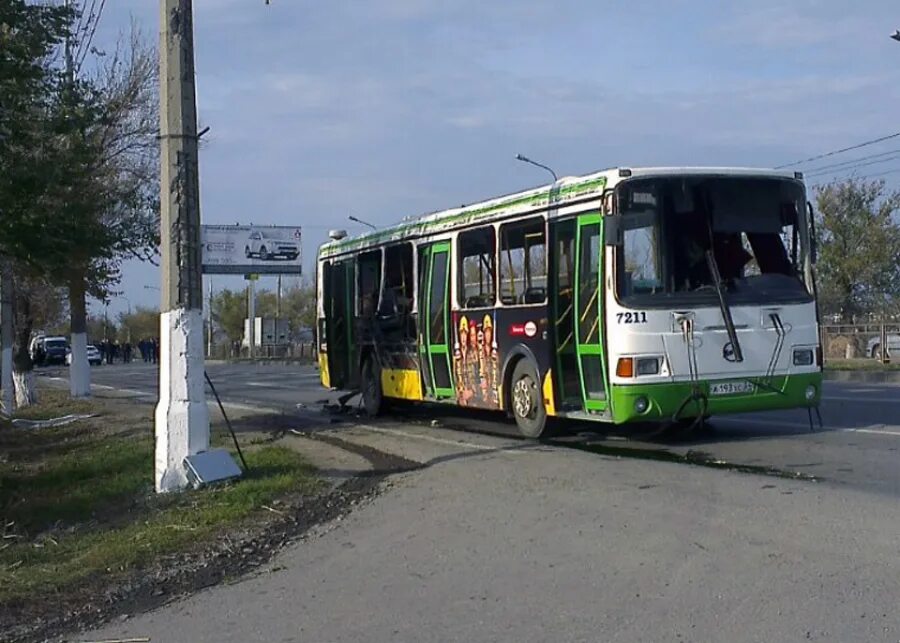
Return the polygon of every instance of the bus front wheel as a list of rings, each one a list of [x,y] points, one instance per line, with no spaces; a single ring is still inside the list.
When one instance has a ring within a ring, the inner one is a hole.
[[[374,356],[371,355],[365,359],[362,367],[360,380],[363,403],[367,414],[374,417],[381,413],[383,406],[383,396],[381,384],[380,369]]]
[[[530,360],[523,358],[516,363],[510,383],[510,406],[520,432],[526,437],[536,439],[545,436],[548,423],[547,415],[543,403],[537,370]]]

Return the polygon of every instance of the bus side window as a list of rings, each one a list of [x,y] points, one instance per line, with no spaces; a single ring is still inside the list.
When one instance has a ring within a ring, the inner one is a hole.
[[[535,218],[522,222],[507,224],[501,227],[500,269],[500,293],[501,303],[508,305],[545,303],[547,296],[547,261],[545,223],[543,218]]]
[[[413,255],[412,244],[404,243],[385,248],[385,255],[384,285],[379,306],[378,315],[384,321],[392,320],[396,325],[405,325],[406,334],[411,338],[415,338],[415,329],[403,321],[411,315],[413,307],[414,290],[413,275]]]
[[[358,258],[358,282],[357,286],[358,302],[357,306],[358,314],[364,318],[369,318],[375,315],[380,290],[381,272],[381,249],[360,254]]]
[[[496,297],[496,276],[495,263],[496,241],[495,230],[491,225],[483,228],[459,233],[457,240],[459,273],[459,305],[464,308],[481,308],[494,306]]]

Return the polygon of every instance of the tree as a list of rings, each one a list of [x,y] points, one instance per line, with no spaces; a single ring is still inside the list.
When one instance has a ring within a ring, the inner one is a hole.
[[[125,258],[153,259],[158,245],[158,107],[155,51],[146,45],[135,27],[128,42],[120,42],[112,56],[98,52],[91,44],[101,12],[84,14],[83,1],[76,12],[27,3],[23,0],[5,0],[0,8],[0,167],[0,254],[5,254],[34,277],[68,288],[73,354],[70,382],[73,396],[90,395],[90,372],[86,359],[86,295],[104,299],[120,278],[119,267]],[[60,44],[68,35],[75,49],[71,65],[58,66]],[[91,52],[95,54],[95,71],[86,76],[79,72]]]
[[[28,3],[24,0],[4,0],[0,5],[0,254],[20,263],[35,267],[40,265],[48,246],[55,245],[48,233],[48,213],[39,207],[48,188],[47,175],[53,168],[54,158],[46,152],[45,145],[50,136],[50,115],[53,98],[58,92],[62,79],[52,65],[54,53],[67,34],[73,14],[64,8]]]
[[[29,350],[32,330],[41,313],[39,304],[53,298],[39,266],[46,252],[57,243],[50,231],[50,213],[43,208],[48,187],[47,177],[56,160],[45,148],[51,133],[51,106],[62,80],[53,67],[53,55],[66,36],[73,14],[65,8],[28,3],[24,0],[4,0],[0,5],[0,260],[13,281],[14,327],[14,378],[18,406],[28,406],[36,401],[32,363]]]
[[[825,311],[839,314],[844,322],[852,322],[863,313],[881,311],[885,304],[900,298],[900,227],[894,215],[900,206],[900,192],[885,193],[885,181],[868,181],[852,178],[822,186],[816,189],[817,213],[819,296]]]
[[[113,56],[101,58],[94,76],[69,82],[61,96],[61,143],[68,161],[59,166],[54,177],[59,189],[58,204],[64,223],[62,232],[67,242],[65,266],[51,266],[51,273],[68,287],[71,316],[72,349],[71,390],[73,397],[90,395],[90,373],[85,352],[86,338],[86,295],[105,299],[120,279],[119,265],[126,258],[152,259],[158,245],[159,210],[156,189],[158,173],[156,70],[156,52],[144,45],[138,31],[133,28],[130,41],[125,47],[120,43]],[[76,56],[91,44],[79,41]]]
[[[288,289],[284,292],[282,300],[282,315],[290,320],[292,329],[296,331],[301,328],[314,328],[316,321],[316,297],[314,285],[308,283]]]
[[[119,318],[119,325],[120,329],[118,335],[119,341],[130,341],[133,345],[144,339],[155,338],[159,336],[160,315],[157,309],[138,306],[134,312],[130,313],[120,313]]]
[[[36,403],[38,398],[34,384],[33,363],[30,350],[32,337],[35,331],[42,330],[50,332],[55,327],[59,325],[65,314],[65,299],[62,292],[44,279],[37,277],[28,269],[12,270],[14,322],[15,333],[13,345],[13,373],[16,395],[16,404],[19,409]]]
[[[215,294],[211,303],[211,311],[213,322],[226,336],[232,345],[239,344],[243,336],[244,324],[247,314],[247,290],[235,291],[225,289]]]

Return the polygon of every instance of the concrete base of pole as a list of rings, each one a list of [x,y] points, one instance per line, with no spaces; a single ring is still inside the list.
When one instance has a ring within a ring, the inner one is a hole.
[[[186,456],[209,450],[209,416],[205,393],[203,346],[203,320],[201,310],[177,309],[161,314],[160,377],[160,396],[155,416],[156,451],[155,460],[155,483],[157,492],[168,492],[184,488],[188,483],[183,462]]]
[[[91,393],[91,380],[90,365],[87,358],[87,340],[86,333],[73,333],[71,336],[71,364],[69,368],[70,392],[72,398],[83,398],[90,397]]]

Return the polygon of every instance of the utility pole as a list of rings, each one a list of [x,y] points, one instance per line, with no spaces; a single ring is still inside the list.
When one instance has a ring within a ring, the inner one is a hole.
[[[156,448],[155,467],[156,492],[179,490],[187,485],[184,457],[206,451],[209,446],[209,416],[205,395],[203,346],[202,291],[197,123],[193,34],[192,0],[160,0],[161,14],[160,26],[161,252],[162,279],[161,288],[160,396],[155,417]]]
[[[13,336],[13,312],[12,308],[13,300],[12,278],[10,269],[0,261],[0,391],[3,395],[0,399],[0,411],[8,415],[14,411],[14,388],[12,368],[13,364],[12,354]]]

